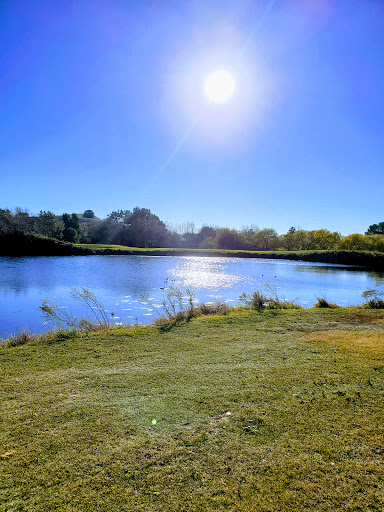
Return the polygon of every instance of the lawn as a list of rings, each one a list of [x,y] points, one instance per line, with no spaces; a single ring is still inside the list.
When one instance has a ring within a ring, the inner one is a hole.
[[[90,334],[81,338],[64,337],[55,341],[0,348],[1,402],[0,459],[0,511],[72,511],[264,511],[382,511],[384,506],[384,312],[341,308],[333,310],[234,311],[226,316],[200,317],[167,330],[140,326]]]
[[[177,248],[144,248],[130,247],[119,245],[95,244],[74,244],[74,250],[92,251],[96,254],[121,255],[169,256],[202,256],[221,257],[254,258],[280,259],[299,260],[313,262],[319,262],[370,268],[383,271],[384,269],[384,253],[379,252],[361,251],[331,250],[309,250],[287,251],[283,250],[271,251],[254,251],[240,250],[218,249],[199,249]]]

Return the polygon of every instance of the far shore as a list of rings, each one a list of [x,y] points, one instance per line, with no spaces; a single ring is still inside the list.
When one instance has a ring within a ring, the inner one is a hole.
[[[70,256],[111,255],[171,256],[190,256],[213,257],[281,259],[331,264],[336,265],[347,265],[351,268],[356,267],[380,271],[384,271],[384,252],[340,250],[262,250],[256,251],[221,249],[160,248],[148,248],[130,247],[118,245],[92,244],[74,244],[30,233],[17,232],[0,236],[0,256],[22,257],[27,256]]]
[[[307,250],[297,251],[256,251],[208,249],[166,248],[141,248],[116,245],[90,244],[75,244],[77,248],[86,250],[96,255],[129,255],[162,256],[191,256],[214,257],[249,258],[282,259],[303,261],[344,265],[355,267],[361,267],[384,271],[384,253],[374,252],[352,251]]]

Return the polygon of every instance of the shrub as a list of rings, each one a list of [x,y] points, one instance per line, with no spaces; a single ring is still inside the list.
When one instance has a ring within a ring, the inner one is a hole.
[[[195,305],[194,291],[189,288],[184,290],[171,285],[167,292],[165,293],[161,302],[161,310],[156,308],[147,294],[141,294],[141,300],[157,311],[159,318],[153,322],[162,328],[167,330],[172,328],[172,326],[185,321],[189,321],[193,318],[206,315],[226,315],[232,308],[224,301],[218,301],[214,304],[201,304]]]
[[[334,309],[339,307],[338,305],[334,303],[330,303],[323,297],[317,297],[317,301],[314,305],[315,308],[327,308]]]
[[[364,307],[371,309],[384,309],[384,301],[382,298],[384,294],[381,290],[375,289],[368,289],[362,293],[362,296],[367,299],[368,298],[368,302],[364,304]]]
[[[251,293],[247,293],[243,292],[239,298],[240,302],[246,307],[258,310],[262,309],[266,306],[268,302],[268,298],[260,291],[256,290],[255,292]]]
[[[373,298],[369,300],[364,306],[369,309],[384,309],[384,300],[383,300],[379,298]]]
[[[77,230],[72,227],[68,227],[63,230],[63,236],[65,241],[72,243],[77,243],[79,240],[79,234]]]
[[[272,309],[299,309],[302,307],[295,303],[295,299],[290,301],[283,298],[279,298],[274,287],[271,286],[267,283],[265,283],[265,287],[269,290],[269,295],[267,295],[262,292],[258,290],[250,294],[242,293],[239,298],[240,301],[245,307],[258,310],[261,310],[265,308]]]

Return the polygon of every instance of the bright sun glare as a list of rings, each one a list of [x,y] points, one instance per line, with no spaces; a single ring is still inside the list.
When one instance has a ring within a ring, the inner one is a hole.
[[[206,95],[209,100],[215,103],[224,103],[230,100],[234,92],[235,87],[235,83],[232,75],[228,71],[224,70],[216,70],[208,75],[205,79],[204,84],[204,91]]]

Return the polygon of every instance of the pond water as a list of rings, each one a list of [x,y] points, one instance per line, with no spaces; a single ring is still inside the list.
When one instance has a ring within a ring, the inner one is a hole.
[[[77,317],[92,316],[92,312],[70,296],[71,289],[84,287],[92,291],[103,304],[108,315],[113,312],[116,323],[150,322],[157,317],[161,301],[170,286],[193,289],[197,301],[204,302],[226,301],[230,304],[237,304],[240,293],[264,289],[266,283],[275,290],[280,298],[293,299],[305,307],[311,307],[317,297],[324,296],[327,300],[343,305],[363,303],[362,292],[384,283],[384,274],[380,273],[325,264],[282,260],[207,257],[125,256],[27,257],[20,258],[0,257],[0,339],[27,328],[34,332],[40,332],[49,328],[39,308],[43,300],[47,299]],[[141,294],[148,294],[151,305],[142,301]]]

